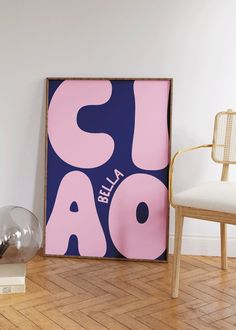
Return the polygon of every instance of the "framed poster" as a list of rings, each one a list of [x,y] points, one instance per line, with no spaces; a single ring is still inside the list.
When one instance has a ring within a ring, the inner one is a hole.
[[[47,85],[46,189],[45,206],[45,255],[73,256],[152,260],[167,260],[167,244],[169,208],[168,203],[168,169],[170,150],[170,123],[172,79],[125,79],[47,78]]]

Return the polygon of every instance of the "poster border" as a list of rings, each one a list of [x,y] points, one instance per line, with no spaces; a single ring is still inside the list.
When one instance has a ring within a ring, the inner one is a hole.
[[[102,257],[84,256],[75,256],[63,255],[47,254],[45,249],[46,249],[45,243],[46,233],[46,217],[47,195],[47,176],[48,154],[48,110],[49,106],[48,102],[49,90],[49,82],[53,80],[124,80],[122,81],[131,80],[138,80],[161,81],[170,81],[170,86],[168,104],[169,128],[169,163],[170,165],[171,155],[172,129],[172,117],[173,95],[173,78],[146,78],[134,77],[130,78],[124,77],[119,78],[103,77],[48,77],[45,79],[46,91],[46,97],[45,112],[46,110],[45,119],[45,155],[44,194],[44,209],[43,232],[43,245],[42,243],[43,251],[43,255],[46,257],[69,258],[84,259],[95,260],[99,260],[132,261],[166,263],[169,261],[169,233],[170,211],[170,206],[168,200],[167,220],[166,229],[166,259],[162,260],[154,259],[156,260],[145,259],[123,258]],[[169,182],[169,172],[168,175],[167,182]],[[168,185],[168,192],[169,190],[169,183]]]

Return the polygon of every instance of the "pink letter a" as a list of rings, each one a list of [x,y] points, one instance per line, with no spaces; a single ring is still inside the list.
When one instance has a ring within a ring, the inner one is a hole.
[[[94,201],[93,189],[89,178],[83,173],[79,171],[72,171],[64,176],[60,184],[56,198],[53,210],[46,227],[46,253],[49,254],[64,255],[67,249],[70,236],[74,234],[78,237],[79,245],[79,252],[81,256],[94,256],[101,257],[105,255],[106,251],[106,241],[97,213]],[[72,202],[76,202],[78,206],[78,212],[70,212],[70,206]]]

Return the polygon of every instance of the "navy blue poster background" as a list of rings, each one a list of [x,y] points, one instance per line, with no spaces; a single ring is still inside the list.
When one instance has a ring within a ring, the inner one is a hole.
[[[82,171],[88,176],[92,184],[94,193],[97,212],[106,238],[107,246],[107,251],[105,257],[125,258],[115,247],[110,236],[108,225],[108,217],[109,209],[112,197],[123,178],[120,179],[119,184],[115,186],[111,193],[108,204],[98,203],[97,197],[106,177],[114,178],[114,169],[118,169],[125,177],[137,173],[144,173],[149,174],[159,179],[168,189],[168,166],[161,170],[150,171],[141,169],[135,166],[131,157],[133,136],[134,132],[135,107],[133,85],[135,80],[111,80],[112,88],[112,94],[107,103],[100,105],[85,106],[78,112],[77,119],[77,123],[82,130],[93,133],[106,133],[110,135],[115,142],[115,148],[112,157],[104,165],[91,169],[85,169],[72,166],[62,160],[54,151],[48,138],[47,161],[47,186],[46,209],[46,223],[48,222],[54,205],[57,192],[62,178],[69,172],[76,170]],[[79,256],[79,239],[75,235],[71,235],[65,255],[75,256]],[[48,106],[54,93],[63,80],[57,80],[51,79],[48,84]],[[70,207],[70,212],[77,212],[80,206],[73,202]],[[167,260],[167,249],[157,260]],[[169,131],[170,131],[170,101],[167,118]],[[137,211],[137,218],[142,218],[142,206]],[[99,111],[101,106],[103,111]]]

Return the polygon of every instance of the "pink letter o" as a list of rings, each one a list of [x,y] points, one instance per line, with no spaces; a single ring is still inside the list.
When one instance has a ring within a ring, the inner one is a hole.
[[[111,237],[115,246],[121,254],[128,258],[141,259],[155,259],[161,255],[166,249],[167,211],[167,189],[161,181],[151,175],[145,174],[135,174],[125,178],[117,189],[112,200],[109,213],[109,226]],[[136,218],[136,209],[140,202],[145,202],[148,206],[149,212],[149,216],[145,223],[139,223]]]

